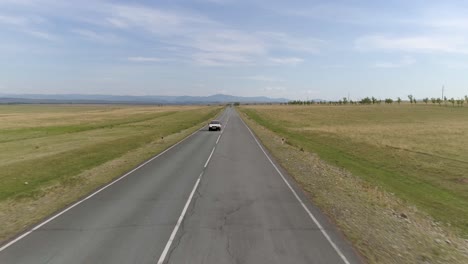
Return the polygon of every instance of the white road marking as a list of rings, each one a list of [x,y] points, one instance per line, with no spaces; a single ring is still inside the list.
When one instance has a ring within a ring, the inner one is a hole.
[[[173,230],[169,239],[157,263],[157,264],[161,264],[165,262],[164,261],[174,240],[175,236],[177,233],[179,228],[183,221],[184,217],[193,197],[196,190],[200,182],[204,172],[202,172],[198,178],[187,201],[179,218],[176,225]]]
[[[228,116],[226,123],[224,126],[223,130],[222,128],[221,134],[223,134],[225,129],[226,129],[227,126],[229,122],[230,116]]]
[[[350,263],[345,256],[332,240],[328,234],[319,222],[305,204],[295,191],[290,184],[286,179],[282,173],[274,163],[268,155],[255,136],[251,130],[242,119],[243,118],[240,118],[241,120],[249,131],[259,147],[273,166],[281,177],[282,179],[302,206],[309,216],[317,226],[321,232],[328,241],[333,248],[343,261],[344,263],[349,264],[351,264]]]
[[[202,171],[197,180],[188,199],[178,220],[176,225],[173,230],[167,243],[157,263],[158,264],[163,264],[168,253],[177,233],[179,228],[183,221],[187,210],[193,198],[193,196],[199,184],[204,173],[204,171]],[[204,166],[204,168],[206,168],[216,148],[216,145],[212,150]],[[217,139],[216,144],[217,144],[221,136],[220,134]]]
[[[0,252],[1,252],[10,246],[27,236],[41,227],[55,219],[83,202],[87,200],[114,184],[121,180],[150,162],[164,154],[173,148],[186,140],[198,132],[198,128],[196,131],[180,141],[170,147],[157,155],[148,160],[132,170],[101,188],[91,194],[68,207],[51,217],[15,239],[6,244],[0,248]]]
[[[212,150],[211,154],[209,156],[204,166],[204,168],[206,168],[214,152],[216,147],[215,146]]]

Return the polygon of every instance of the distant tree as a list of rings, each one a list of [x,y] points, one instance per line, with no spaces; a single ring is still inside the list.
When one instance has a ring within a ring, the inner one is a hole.
[[[436,101],[439,105],[440,106],[442,102],[442,99],[441,98],[437,98]]]
[[[234,102],[234,106],[239,106],[240,104],[240,102]]]
[[[345,105],[348,104],[348,99],[345,97],[344,96],[342,101],[344,105],[345,103]]]
[[[411,104],[413,103],[413,95],[408,95],[408,98]]]
[[[368,97],[365,98],[360,101],[361,104],[371,104],[372,102],[372,100]]]
[[[397,101],[399,105],[402,101],[400,97],[398,97],[397,100]]]
[[[443,97],[445,98],[443,98],[445,106],[447,105],[447,101],[448,101],[446,96]]]
[[[387,98],[386,100],[385,98],[385,103],[388,104],[392,104],[393,103],[393,99],[389,98]]]
[[[465,95],[464,97],[467,104],[468,104],[468,95]]]
[[[434,105],[436,102],[436,98],[432,97],[431,100],[431,101]]]
[[[372,96],[371,100],[373,105],[374,104],[378,101],[377,100],[376,98]]]
[[[429,101],[429,97],[428,99],[427,97],[423,99],[423,101],[426,105]]]
[[[455,104],[455,99],[453,97],[448,101],[453,104],[452,105],[453,107]]]

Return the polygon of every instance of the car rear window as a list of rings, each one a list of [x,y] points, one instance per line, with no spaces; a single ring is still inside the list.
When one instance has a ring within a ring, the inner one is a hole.
[[[220,122],[218,121],[212,121],[209,123],[214,124],[220,124]]]

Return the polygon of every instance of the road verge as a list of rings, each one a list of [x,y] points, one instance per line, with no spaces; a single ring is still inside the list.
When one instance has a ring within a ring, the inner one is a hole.
[[[314,204],[320,207],[327,216],[337,225],[369,263],[468,263],[468,242],[458,237],[454,233],[439,225],[426,214],[403,202],[393,195],[367,183],[361,179],[342,169],[333,166],[320,159],[317,155],[285,143],[286,140],[250,119],[240,110],[243,119],[249,126],[282,167],[286,169],[302,188]]]
[[[148,143],[143,146],[128,152],[119,157],[82,172],[64,181],[60,181],[46,186],[42,188],[37,196],[21,198],[13,198],[0,201],[0,222],[2,223],[0,231],[0,244],[5,244],[16,235],[30,230],[32,226],[46,219],[87,196],[87,195],[118,178],[144,162],[157,155],[175,144],[188,137],[205,125],[207,121],[223,109],[220,109],[206,120],[191,127],[155,140]]]

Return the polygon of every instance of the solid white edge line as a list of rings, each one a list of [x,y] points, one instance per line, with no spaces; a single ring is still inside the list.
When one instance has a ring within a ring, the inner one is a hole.
[[[217,139],[216,143],[217,145],[220,139],[221,135],[219,135]]]
[[[332,240],[328,234],[319,222],[308,208],[289,183],[284,176],[268,155],[255,136],[251,130],[247,125],[242,118],[239,117],[254,139],[259,147],[270,162],[276,170],[281,177],[282,179],[302,206],[309,216],[317,226],[321,232],[339,256],[340,256],[344,263],[349,264],[351,264],[350,263],[345,256]]]
[[[165,262],[164,261],[167,255],[176,235],[180,226],[181,225],[187,210],[193,198],[195,192],[201,180],[201,178],[203,174],[203,172],[202,172],[196,182],[188,199],[177,222],[176,226],[175,226],[167,243],[157,263],[157,264],[161,264]]]
[[[118,178],[101,188],[84,198],[75,203],[68,207],[41,223],[37,225],[33,228],[6,244],[0,248],[0,253],[7,248],[30,234],[46,224],[57,218],[78,205],[94,196],[100,192],[121,180],[150,162],[159,157],[197,133],[201,129],[197,129],[197,130],[180,141],[176,143],[157,155],[151,158],[137,167]]]
[[[216,147],[213,147],[213,148],[204,166],[204,168],[206,168],[214,152]]]

